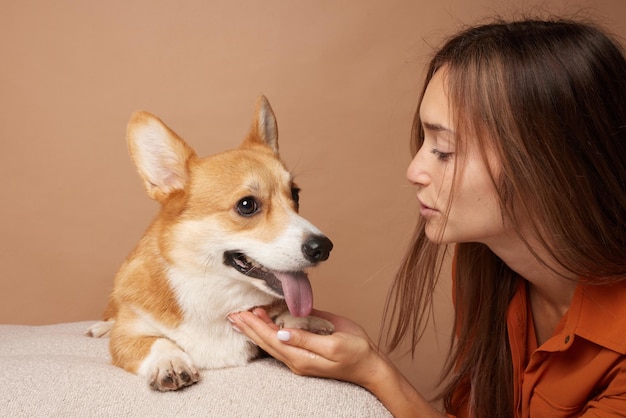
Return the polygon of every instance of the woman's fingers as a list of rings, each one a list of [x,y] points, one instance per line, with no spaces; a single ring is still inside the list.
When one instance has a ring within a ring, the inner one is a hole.
[[[268,353],[282,361],[287,347],[294,348],[281,342],[277,337],[277,333],[281,331],[277,325],[273,323],[267,314],[261,308],[256,313],[246,311],[233,314],[229,317],[235,326],[250,338]],[[283,332],[281,335],[285,335]]]
[[[263,315],[260,317],[250,312],[241,312],[230,316],[234,324],[239,330],[250,338],[271,356],[284,363],[297,374],[320,375],[319,369],[324,367],[326,360],[316,353],[301,347],[292,344],[296,341],[304,341],[299,336],[295,336],[295,330],[290,330],[289,336],[294,338],[291,344],[286,344],[277,338],[277,332],[287,330],[277,330],[274,324],[270,325],[262,319]]]
[[[333,362],[338,361],[345,352],[345,348],[350,348],[356,344],[360,345],[367,342],[361,337],[362,328],[350,321],[346,321],[359,331],[354,335],[350,333],[338,332],[331,335],[319,335],[305,330],[295,329],[280,329],[271,320],[263,309],[258,308],[250,312],[246,311],[233,314],[229,317],[235,326],[265,350],[272,354],[276,353],[282,357],[290,353],[284,348],[288,346],[302,349],[315,355]],[[319,311],[326,319],[344,319],[332,314]],[[307,358],[315,358],[310,353]]]
[[[298,329],[277,329],[276,325],[268,321],[267,315],[259,310],[258,312],[242,312],[233,314],[229,317],[235,326],[264,350],[273,357],[284,363],[296,374],[339,379],[361,384],[366,382],[371,372],[367,366],[371,363],[372,357],[377,357],[377,351],[372,346],[368,336],[360,326],[352,321],[330,314],[324,316],[329,319],[338,319],[340,323],[345,323],[346,328],[353,328],[358,332],[338,331],[331,335],[320,335]]]
[[[261,319],[268,324],[272,324],[275,325],[273,321],[267,313],[264,308],[255,308],[250,311],[254,314],[254,315]]]

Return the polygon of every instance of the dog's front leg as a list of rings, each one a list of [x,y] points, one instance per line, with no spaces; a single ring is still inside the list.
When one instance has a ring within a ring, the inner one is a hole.
[[[183,351],[173,342],[166,338],[157,338],[151,346],[150,352],[139,367],[138,374],[146,378],[151,388],[161,391],[167,391],[176,390],[196,383],[200,377],[199,373],[188,354]]]
[[[200,378],[199,372],[193,363],[189,355],[182,350],[172,341],[163,337],[132,335],[125,334],[123,329],[116,323],[111,333],[110,347],[113,363],[146,379],[151,388],[160,391],[170,391],[179,389],[196,383]]]

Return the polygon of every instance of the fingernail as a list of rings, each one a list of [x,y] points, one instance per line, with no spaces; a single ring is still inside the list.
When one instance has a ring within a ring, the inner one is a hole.
[[[286,342],[290,340],[291,335],[289,331],[283,330],[279,330],[277,333],[277,339],[281,341]]]
[[[237,326],[235,325],[235,321],[229,316],[227,316],[227,320],[231,323],[231,328],[235,331],[239,333],[241,333],[241,329]]]

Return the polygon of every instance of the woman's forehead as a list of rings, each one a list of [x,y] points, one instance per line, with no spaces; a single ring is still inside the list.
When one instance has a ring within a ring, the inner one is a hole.
[[[419,112],[421,121],[424,127],[437,131],[447,131],[454,134],[454,123],[448,95],[447,80],[445,69],[441,68],[432,77],[427,86],[421,103]]]

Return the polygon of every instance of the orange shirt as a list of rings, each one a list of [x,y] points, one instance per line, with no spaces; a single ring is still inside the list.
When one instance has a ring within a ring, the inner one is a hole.
[[[524,279],[520,284],[509,306],[507,317],[508,332],[514,371],[514,381],[515,417],[570,417],[575,416],[598,417],[626,417],[626,282],[604,286],[578,285],[568,311],[561,320],[552,337],[538,348]]]

